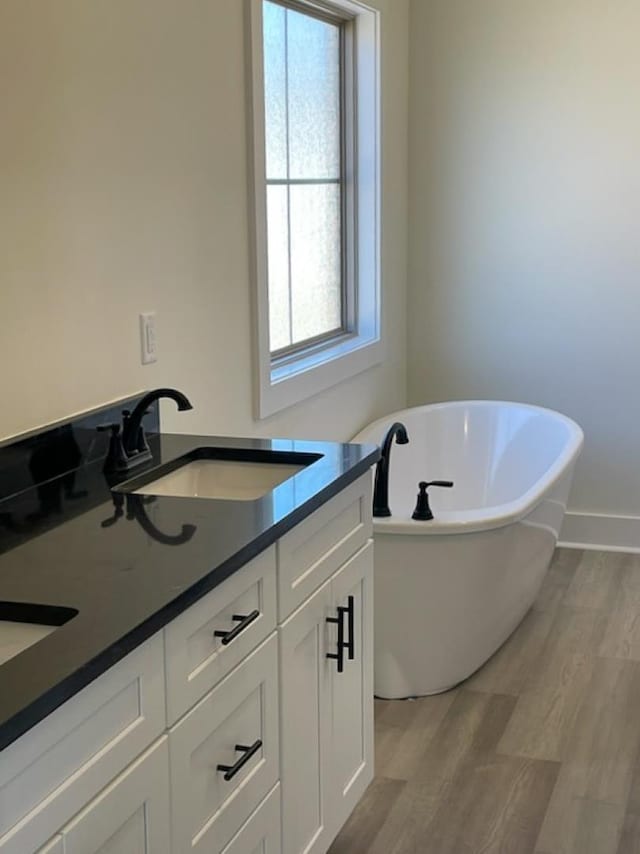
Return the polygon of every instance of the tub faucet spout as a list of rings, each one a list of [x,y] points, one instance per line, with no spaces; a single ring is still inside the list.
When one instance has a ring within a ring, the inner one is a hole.
[[[387,432],[382,444],[381,457],[376,466],[373,501],[373,517],[388,517],[392,515],[388,503],[388,487],[391,446],[395,437],[398,444],[407,444],[409,439],[405,425],[400,422],[394,422]]]

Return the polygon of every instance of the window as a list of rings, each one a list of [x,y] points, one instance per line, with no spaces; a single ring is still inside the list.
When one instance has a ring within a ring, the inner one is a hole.
[[[256,304],[258,381],[257,414],[261,418],[318,392],[380,361],[379,237],[378,14],[352,0],[328,3],[303,0],[251,0],[252,111],[255,219]]]
[[[275,358],[296,352],[310,344],[333,338],[348,330],[346,281],[343,259],[343,206],[345,199],[343,169],[344,127],[342,112],[342,82],[344,31],[341,21],[323,18],[266,0],[263,5],[263,47],[264,63],[268,281],[270,352]]]

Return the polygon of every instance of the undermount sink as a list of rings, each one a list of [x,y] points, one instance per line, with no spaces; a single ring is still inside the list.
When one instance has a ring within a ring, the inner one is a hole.
[[[265,495],[312,463],[320,459],[320,455],[292,452],[267,451],[256,449],[201,448],[151,474],[152,478],[145,478],[143,485],[134,480],[129,491],[135,494],[243,501],[255,500]]]
[[[33,605],[26,603],[0,602],[0,666],[58,629],[78,613],[75,609],[53,606]]]
[[[305,466],[240,462],[231,462],[216,460],[191,461],[174,472],[163,476],[138,489],[134,490],[134,494],[147,494],[183,497],[213,498],[232,500],[254,500],[264,495],[278,485],[301,471]]]

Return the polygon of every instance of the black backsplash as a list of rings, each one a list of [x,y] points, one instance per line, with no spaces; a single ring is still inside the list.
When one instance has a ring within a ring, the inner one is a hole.
[[[123,408],[133,409],[141,395],[119,401],[79,417],[0,447],[0,553],[37,534],[90,509],[104,499],[103,489],[94,490],[96,479],[103,483],[102,466],[96,464],[105,458],[109,443],[109,433],[95,430],[98,425],[121,421]],[[157,401],[150,408],[145,420],[145,428],[148,434],[159,434],[159,409]]]

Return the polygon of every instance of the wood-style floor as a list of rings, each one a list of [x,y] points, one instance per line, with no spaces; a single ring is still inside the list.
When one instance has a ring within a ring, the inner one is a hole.
[[[640,854],[640,555],[558,550],[537,602],[515,633],[485,666],[464,683],[448,693],[412,701],[376,701],[376,776],[368,791],[331,849],[332,854],[559,854]]]

